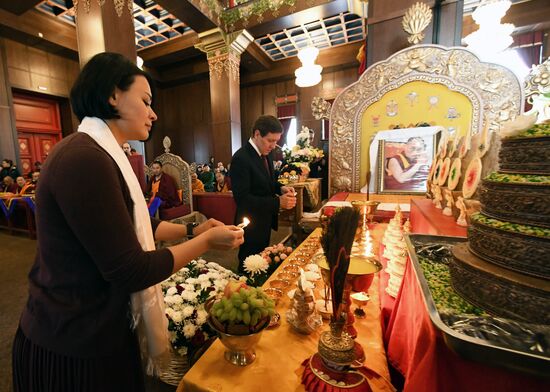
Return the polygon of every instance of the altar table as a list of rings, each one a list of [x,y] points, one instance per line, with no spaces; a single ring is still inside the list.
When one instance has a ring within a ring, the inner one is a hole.
[[[386,325],[384,338],[387,350],[389,363],[404,376],[403,392],[437,392],[454,391],[458,392],[519,391],[550,391],[550,380],[543,380],[520,373],[463,359],[447,347],[440,332],[432,324],[415,271],[408,261],[401,288],[395,300],[381,290],[381,303],[387,306],[381,310],[385,316],[390,311],[389,320]],[[444,235],[466,236],[466,229],[456,225],[451,217],[442,215],[441,210],[435,208],[430,200],[411,200],[411,221],[413,232]],[[379,253],[382,264],[386,265],[386,260],[382,257],[383,247],[381,245]],[[382,277],[380,282],[387,285],[387,280]]]
[[[224,359],[224,347],[218,339],[212,345],[183,378],[178,387],[177,392],[212,391],[269,392],[305,391],[301,381],[302,368],[301,363],[316,352],[320,332],[328,329],[327,322],[317,331],[309,335],[303,335],[293,331],[287,322],[285,313],[290,305],[290,300],[285,294],[276,307],[281,316],[281,325],[273,330],[265,330],[256,348],[256,360],[246,367],[239,367],[231,364]],[[357,341],[361,343],[365,351],[366,357],[365,366],[373,370],[385,379],[389,381],[389,374],[383,342],[380,321],[380,305],[378,295],[378,279],[376,276],[369,291],[371,299],[365,309],[367,317],[363,319],[356,319],[355,326],[358,331]],[[370,387],[375,391],[392,391],[387,382],[382,382]],[[282,264],[269,280],[274,279],[283,266],[292,262],[296,250]],[[310,236],[314,236],[320,234],[320,229],[316,229]],[[321,286],[322,282],[318,280],[317,287]],[[264,287],[270,287],[267,281]]]

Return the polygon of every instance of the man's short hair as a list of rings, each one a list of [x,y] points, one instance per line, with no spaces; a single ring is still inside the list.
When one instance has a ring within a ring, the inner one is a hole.
[[[116,87],[123,91],[127,91],[135,80],[135,76],[140,75],[145,77],[149,83],[152,93],[154,88],[153,80],[149,74],[140,69],[132,62],[120,54],[107,52],[100,53],[91,58],[81,71],[70,92],[70,98],[72,109],[80,121],[85,117],[95,117],[106,120],[110,119],[121,118],[116,110],[109,102],[109,98],[113,95]]]
[[[154,160],[156,161],[153,161],[152,165],[156,164],[160,166],[161,167],[163,167],[162,161],[161,163],[159,160]]]
[[[252,132],[252,136],[254,136],[255,131],[258,130],[263,138],[269,133],[283,133],[283,127],[280,121],[276,117],[269,115],[261,115],[255,122],[253,126]]]

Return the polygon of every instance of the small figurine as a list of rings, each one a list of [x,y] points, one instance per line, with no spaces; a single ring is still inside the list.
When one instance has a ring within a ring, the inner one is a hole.
[[[457,197],[456,206],[458,208],[460,212],[459,217],[458,217],[456,222],[459,226],[466,227],[468,226],[466,218],[467,212],[467,207],[462,196]]]
[[[434,196],[435,203],[435,207],[439,209],[442,209],[442,202],[443,198],[442,194],[441,189],[440,187],[436,185],[434,191],[435,191]]]
[[[454,204],[453,193],[452,195],[452,190],[448,189],[445,189],[444,192],[445,194],[446,206],[443,210],[443,215],[449,216],[453,216],[452,208]]]
[[[322,325],[322,317],[317,312],[315,308],[315,301],[311,283],[307,281],[303,270],[301,270],[298,280],[297,288],[292,299],[292,303],[291,308],[286,312],[287,320],[296,331],[305,334],[309,334]]]

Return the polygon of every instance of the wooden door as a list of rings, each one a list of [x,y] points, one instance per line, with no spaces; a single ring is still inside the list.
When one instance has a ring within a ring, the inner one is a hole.
[[[20,154],[21,172],[27,174],[34,169],[34,161],[44,162],[54,146],[62,137],[60,119],[59,104],[54,100],[23,95],[15,93],[14,96],[14,107]]]

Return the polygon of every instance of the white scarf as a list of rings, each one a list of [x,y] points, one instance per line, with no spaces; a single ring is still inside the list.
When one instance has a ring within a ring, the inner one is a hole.
[[[131,294],[131,299],[133,322],[133,327],[137,329],[138,336],[142,357],[146,364],[146,371],[148,375],[158,374],[168,357],[170,350],[168,327],[167,319],[164,313],[164,302],[162,292],[158,284],[138,292]],[[96,141],[114,160],[122,173],[129,190],[134,206],[133,210],[134,216],[134,227],[137,238],[144,251],[150,251],[155,250],[155,245],[150,218],[144,197],[141,188],[127,157],[106,123],[99,118],[85,117],[78,128],[78,132],[86,133]]]

